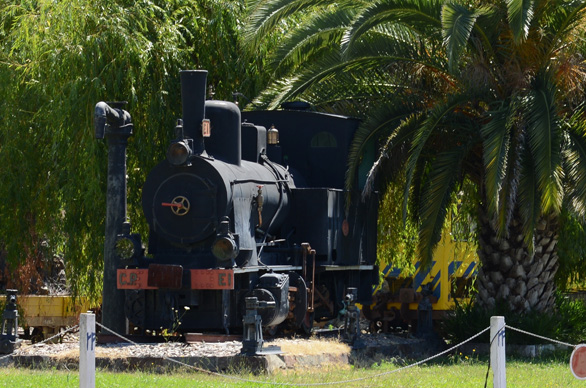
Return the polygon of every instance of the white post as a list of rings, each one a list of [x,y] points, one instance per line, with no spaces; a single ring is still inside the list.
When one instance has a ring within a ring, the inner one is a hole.
[[[491,340],[490,349],[490,361],[493,372],[493,388],[506,388],[506,369],[505,334],[505,321],[503,316],[492,316],[490,322],[490,336]]]
[[[95,388],[95,346],[96,342],[95,319],[95,315],[89,311],[88,313],[80,315],[80,346],[79,369],[80,388]]]

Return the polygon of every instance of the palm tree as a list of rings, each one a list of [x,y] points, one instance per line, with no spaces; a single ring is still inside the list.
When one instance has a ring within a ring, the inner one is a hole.
[[[563,201],[572,205],[574,211],[583,214],[586,197],[586,139],[582,103],[586,76],[583,62],[584,13],[586,2],[559,0],[513,0],[488,2],[423,0],[380,0],[373,2],[357,2],[299,1],[288,2],[269,0],[255,2],[249,25],[249,42],[256,43],[255,30],[265,35],[270,27],[295,10],[304,10],[304,16],[296,20],[303,34],[293,33],[282,51],[275,54],[276,81],[256,100],[272,108],[288,98],[305,99],[326,110],[351,105],[366,118],[353,143],[348,184],[352,184],[358,163],[367,143],[375,138],[382,142],[381,152],[369,175],[371,187],[394,177],[401,167],[406,170],[404,204],[419,222],[419,255],[425,263],[429,263],[443,227],[449,206],[465,178],[474,182],[479,192],[478,221],[479,256],[482,264],[478,277],[477,304],[491,309],[500,299],[516,312],[547,311],[554,307],[554,276],[558,266],[556,247],[559,216]],[[328,42],[319,38],[332,31],[337,32]],[[313,41],[320,42],[312,50],[305,46]]]

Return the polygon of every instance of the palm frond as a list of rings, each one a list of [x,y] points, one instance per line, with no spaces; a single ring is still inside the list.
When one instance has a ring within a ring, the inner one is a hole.
[[[338,114],[352,115],[367,120],[371,115],[370,110],[376,110],[384,104],[402,105],[404,101],[399,96],[406,96],[407,101],[412,99],[410,83],[401,77],[388,74],[389,67],[382,67],[378,69],[372,68],[365,68],[361,70],[352,70],[336,73],[336,77],[329,77],[311,86],[302,96],[314,105],[316,109]],[[354,106],[348,110],[344,110],[350,103]]]
[[[389,25],[387,24],[376,27],[364,34],[361,39],[350,46],[344,47],[343,54],[343,59],[348,60],[371,55],[405,58],[411,58],[411,62],[433,63],[434,67],[441,68],[445,66],[440,62],[443,61],[441,53],[441,48],[438,43],[438,49],[433,52],[421,49],[425,46],[428,50],[430,45],[423,42],[420,35],[414,33],[404,26],[399,24]]]
[[[476,52],[475,55],[494,59],[499,46],[499,42],[497,38],[499,31],[493,27],[500,24],[500,14],[497,8],[491,5],[487,5],[478,8],[477,11],[478,15],[473,26],[472,39],[476,38],[480,43],[472,46]]]
[[[275,72],[275,77],[280,77],[287,73],[292,73],[302,64],[309,62],[323,50],[339,50],[340,42],[346,28],[350,23],[355,13],[350,9],[346,7],[337,7],[331,11],[315,14],[311,14],[307,19],[303,21],[303,25],[293,30],[284,43],[274,53],[269,60],[274,63],[271,67]]]
[[[541,195],[543,212],[557,211],[561,208],[563,190],[561,184],[561,130],[555,103],[556,95],[555,86],[548,74],[544,72],[538,75],[533,82],[533,87],[526,100],[527,139],[534,164],[534,173],[536,177]]]
[[[350,49],[352,45],[359,41],[364,34],[382,24],[399,23],[409,28],[413,31],[419,33],[424,31],[431,37],[435,34],[429,31],[435,31],[439,42],[440,38],[441,20],[440,22],[441,8],[443,1],[439,0],[380,0],[365,9],[355,20],[351,27],[347,32],[343,40],[343,49],[346,51]]]
[[[541,212],[540,199],[540,193],[537,180],[533,170],[534,162],[530,151],[526,149],[523,154],[518,195],[518,200],[521,205],[518,208],[522,222],[522,228],[524,241],[530,251],[534,250],[534,232]]]
[[[515,41],[518,44],[524,41],[527,37],[533,20],[534,12],[535,0],[506,0],[509,24]]]
[[[511,113],[511,104],[502,102],[498,109],[489,113],[489,120],[481,129],[481,133],[483,137],[483,154],[485,174],[485,187],[489,213],[496,213],[499,206],[500,191],[505,177],[510,148],[511,134],[511,123],[510,119]]]
[[[486,9],[473,10],[460,4],[452,3],[446,3],[442,8],[441,18],[442,22],[442,32],[444,44],[446,48],[448,60],[448,68],[452,73],[458,64],[460,58],[460,54],[468,44],[471,33],[476,23],[477,18],[485,13]]]
[[[356,58],[343,62],[337,52],[329,52],[305,70],[293,76],[280,79],[274,82],[267,88],[255,102],[256,105],[265,106],[269,109],[274,109],[283,102],[294,98],[298,99],[312,88],[321,83],[341,77],[346,73],[358,74],[375,69],[384,69],[392,62],[416,63],[412,58],[406,57],[373,56]],[[433,69],[433,64],[421,64],[421,66],[429,65]],[[442,73],[441,69],[437,69],[437,72]]]
[[[566,176],[567,197],[575,212],[584,216],[586,211],[586,123],[584,120],[584,114],[583,109],[577,109],[568,120],[568,127],[566,131],[567,139],[564,149],[564,157]]]
[[[411,187],[413,177],[421,154],[429,138],[440,123],[447,115],[451,113],[459,106],[467,101],[467,96],[461,94],[457,95],[449,96],[448,100],[443,103],[438,102],[427,115],[426,119],[418,129],[414,137],[407,165],[407,171],[405,187],[403,208],[405,215],[409,198],[409,191]]]
[[[247,9],[249,10],[244,28],[243,35],[245,44],[252,50],[257,47],[264,37],[278,27],[283,21],[292,16],[301,15],[301,13],[314,7],[336,3],[330,0],[252,0],[247,2]]]
[[[525,143],[523,131],[513,131],[510,141],[510,150],[504,177],[498,195],[498,200],[499,204],[495,214],[491,214],[496,222],[495,226],[497,234],[504,237],[508,237],[510,227],[510,223],[513,219],[515,210],[518,203],[518,194],[520,182],[520,176],[522,169],[522,156],[524,155]]]
[[[552,35],[541,43],[549,46],[546,51],[550,53],[565,46],[568,42],[573,40],[576,33],[582,29],[581,26],[584,22],[586,6],[586,2],[579,0],[572,0],[560,2],[547,2],[543,14],[543,22],[544,28]]]
[[[457,182],[461,179],[462,167],[462,162],[470,150],[473,142],[457,147],[453,147],[448,151],[437,154],[432,163],[430,171],[426,178],[426,184],[421,197],[419,215],[420,221],[418,251],[423,266],[428,266],[431,264],[434,249],[439,241],[453,192]]]
[[[376,184],[380,172],[384,171],[387,179],[392,179],[394,168],[399,170],[404,163],[394,159],[398,156],[403,159],[408,148],[411,143],[414,133],[421,120],[416,107],[406,98],[400,103],[384,105],[372,112],[367,119],[360,127],[355,135],[350,148],[348,169],[346,175],[346,189],[350,191],[355,184],[358,166],[365,148],[369,143],[383,137],[383,133],[390,133],[381,149],[378,157],[368,173],[363,195],[368,196],[373,189],[381,189],[385,184]],[[388,165],[387,160],[394,160],[395,162]]]

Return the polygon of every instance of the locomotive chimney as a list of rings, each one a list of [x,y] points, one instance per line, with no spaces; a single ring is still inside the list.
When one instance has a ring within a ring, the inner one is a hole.
[[[183,120],[184,137],[193,139],[193,154],[198,155],[203,153],[205,149],[202,133],[202,123],[205,113],[206,87],[207,70],[185,70],[180,72]]]

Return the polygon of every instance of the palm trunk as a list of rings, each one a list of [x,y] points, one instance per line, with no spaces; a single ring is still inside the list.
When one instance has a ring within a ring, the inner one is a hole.
[[[555,308],[555,288],[554,277],[559,265],[556,248],[557,240],[557,216],[542,217],[539,221],[535,231],[535,250],[531,253],[524,241],[519,214],[516,211],[510,224],[508,236],[499,238],[487,216],[485,209],[481,209],[479,228],[479,243],[478,254],[481,266],[477,278],[477,304],[487,310],[491,309],[498,303],[505,303],[513,312],[526,313],[530,311],[549,312]]]

